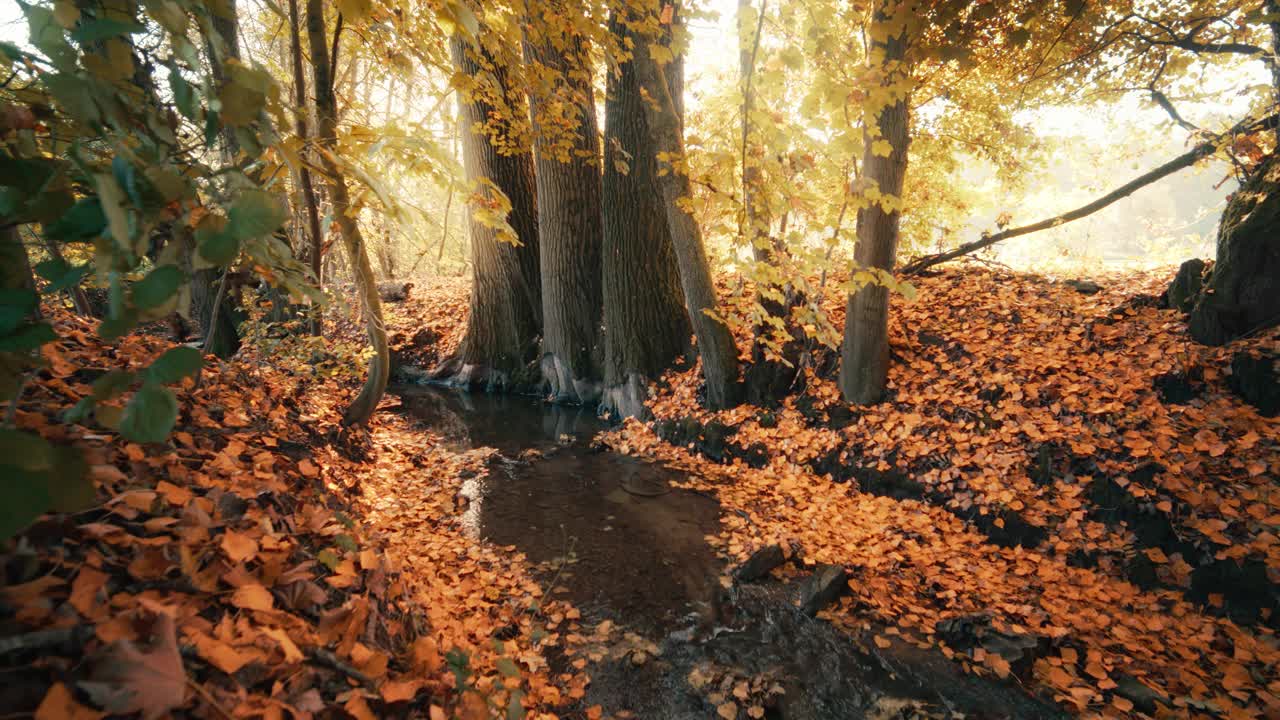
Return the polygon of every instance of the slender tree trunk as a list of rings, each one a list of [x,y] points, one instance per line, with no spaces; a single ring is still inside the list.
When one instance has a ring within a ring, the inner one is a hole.
[[[584,404],[599,399],[601,371],[600,329],[602,312],[601,259],[602,230],[600,156],[598,130],[586,43],[578,35],[552,40],[543,36],[549,24],[535,20],[528,25],[525,47],[526,64],[553,80],[530,90],[531,113],[533,120],[543,319],[542,372],[554,401]]]
[[[717,307],[717,299],[700,229],[695,219],[679,202],[692,196],[690,181],[687,175],[668,167],[668,172],[657,179],[662,192],[668,228],[677,258],[685,302],[696,337],[707,387],[707,404],[713,408],[732,407],[739,402],[741,388],[738,378],[737,348],[729,329],[723,321],[712,316]],[[642,102],[656,150],[671,157],[684,157],[681,120],[664,72],[652,58],[646,43],[637,43],[633,61],[641,86],[654,102]]]
[[[203,339],[204,351],[224,359],[233,356],[240,348],[239,328],[240,310],[234,293],[220,292],[224,271],[220,268],[207,268],[192,272],[190,314],[200,327]],[[224,60],[240,59],[238,33],[237,6],[235,0],[228,0],[221,7],[222,12],[212,11],[212,26],[224,45],[221,57],[210,45],[208,52],[213,78],[219,87],[225,82]],[[240,144],[233,127],[225,125],[222,129],[222,150],[228,164],[235,163],[240,153]]]
[[[889,357],[887,322],[890,291],[881,284],[872,282],[851,293],[848,299],[840,371],[840,387],[845,400],[858,404],[871,404],[882,401],[886,387]],[[881,194],[900,198],[907,167],[909,136],[909,116],[907,91],[898,91],[894,102],[881,110],[876,121],[878,132],[868,129],[864,134],[863,176],[877,187]],[[878,202],[858,211],[857,219],[856,270],[874,268],[893,273],[899,235],[900,213],[896,210],[889,212]],[[886,66],[899,64],[905,56],[906,42],[904,36],[873,44],[873,53]],[[892,145],[888,156],[876,155],[873,142],[881,138]],[[901,77],[896,73],[883,82],[888,86]]]
[[[622,63],[617,73],[609,75],[606,99],[602,205],[603,225],[603,288],[605,355],[604,363],[605,383],[603,408],[622,417],[644,415],[648,385],[690,350],[691,327],[684,305],[676,256],[666,223],[652,220],[663,217],[665,207],[657,181],[657,153],[644,113],[635,63]],[[676,101],[682,97],[682,57],[666,67],[668,84]],[[611,31],[623,38],[632,35],[615,15],[610,22]]]
[[[468,183],[489,179],[509,198],[512,208],[507,222],[516,231],[519,247],[500,240],[495,230],[476,219],[474,209],[469,209],[473,280],[467,331],[458,354],[440,372],[451,374],[453,383],[493,390],[531,387],[534,379],[526,373],[535,356],[540,328],[540,283],[538,277],[538,228],[534,171],[531,153],[501,154],[480,127],[489,117],[492,107],[479,100],[458,95],[464,165]],[[477,75],[481,70],[463,39],[455,35],[450,42],[455,67],[469,75]]]
[[[1273,52],[1269,60],[1273,84],[1273,93],[1275,102],[1280,108],[1280,0],[1266,0],[1264,7],[1267,15],[1271,18],[1269,25],[1271,31]],[[1277,147],[1280,148],[1280,123],[1274,129]]]
[[[360,393],[346,409],[342,423],[346,426],[366,423],[373,414],[385,391],[390,372],[390,359],[386,332],[376,283],[364,240],[355,217],[351,214],[349,194],[343,172],[332,157],[336,147],[336,105],[325,38],[325,26],[322,0],[307,0],[307,31],[312,54],[313,83],[318,123],[318,141],[327,152],[320,153],[322,165],[327,175],[335,221],[345,248],[362,302],[362,309],[370,341],[376,353],[370,362],[367,380]]]
[[[311,137],[308,127],[308,116],[311,105],[308,101],[302,55],[300,22],[298,10],[298,0],[289,0],[290,48],[295,100],[295,133],[305,144]],[[305,213],[311,268],[317,288],[324,288],[322,271],[323,235],[317,198],[311,171],[306,163],[311,154],[303,153],[304,162],[299,169],[299,180]],[[312,333],[318,335],[323,333],[318,313],[312,319]]]

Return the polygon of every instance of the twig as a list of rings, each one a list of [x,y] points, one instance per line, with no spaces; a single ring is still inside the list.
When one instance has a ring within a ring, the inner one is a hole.
[[[26,650],[45,650],[56,647],[66,645],[82,646],[94,634],[92,628],[86,625],[77,625],[69,627],[38,631],[0,639],[0,655]]]
[[[313,663],[341,673],[370,690],[374,689],[374,684],[371,679],[358,670],[343,662],[332,652],[324,648],[313,648],[306,651],[307,659]]]

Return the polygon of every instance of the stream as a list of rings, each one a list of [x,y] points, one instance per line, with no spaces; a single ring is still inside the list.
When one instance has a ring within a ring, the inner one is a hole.
[[[462,493],[469,502],[460,520],[478,539],[522,551],[557,599],[569,600],[580,611],[587,632],[606,620],[620,628],[589,670],[592,680],[584,704],[602,706],[608,715],[628,711],[637,718],[687,720],[717,717],[717,709],[737,688],[744,718],[748,707],[778,720],[815,720],[829,718],[1062,718],[1059,708],[1031,696],[1014,683],[994,682],[968,674],[936,650],[922,650],[895,638],[888,649],[851,636],[799,610],[800,585],[768,578],[721,589],[724,564],[706,538],[720,533],[720,504],[713,496],[674,487],[685,475],[677,470],[612,452],[593,444],[592,437],[609,426],[587,409],[552,405],[527,397],[460,393],[431,387],[395,387],[404,411],[459,450],[487,447],[497,450],[485,475],[465,480]],[[552,656],[553,668],[565,658]]]

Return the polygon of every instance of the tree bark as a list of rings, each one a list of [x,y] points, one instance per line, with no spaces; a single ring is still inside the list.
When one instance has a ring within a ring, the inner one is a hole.
[[[310,137],[307,114],[309,106],[302,56],[300,23],[297,0],[289,0],[290,49],[295,101],[295,133],[305,143]],[[299,169],[299,181],[307,223],[308,245],[310,252],[310,264],[316,286],[323,290],[322,260],[323,235],[316,193],[310,168],[305,164],[310,154],[304,154],[304,160]],[[322,332],[319,315],[312,318],[312,333],[319,336]]]
[[[889,289],[877,282],[870,282],[849,295],[847,307],[839,382],[844,399],[855,404],[872,404],[882,400],[886,389],[889,357],[887,321],[888,317]],[[864,131],[863,176],[878,187],[880,194],[900,198],[908,162],[909,128],[908,93],[900,90],[894,102],[880,111],[876,120],[879,133]],[[897,210],[889,211],[877,202],[859,210],[857,217],[856,270],[873,268],[892,273],[895,263],[899,234],[900,214]],[[889,75],[883,84],[888,85],[901,76],[887,68],[903,61],[906,48],[906,37],[893,37],[884,42],[874,44]],[[890,142],[891,151],[887,157],[878,155],[873,151],[876,138]]]
[[[692,197],[690,180],[687,175],[671,167],[658,179],[664,202],[665,216],[678,263],[685,302],[696,337],[707,387],[707,405],[712,408],[727,408],[738,404],[741,391],[738,375],[737,347],[727,324],[711,315],[717,307],[717,300],[700,228],[692,215],[680,204],[682,199]],[[640,41],[636,46],[632,62],[639,77],[641,87],[648,92],[651,101],[642,103],[655,149],[674,158],[684,156],[681,119],[664,73],[650,55],[648,44]]]
[[[657,180],[657,152],[645,118],[639,80],[633,62],[621,64],[617,73],[609,75],[606,92],[602,208],[604,232],[603,242],[604,364],[605,391],[601,407],[621,417],[644,416],[648,385],[690,350],[691,330],[682,295],[677,260],[666,223],[652,221],[666,212]],[[681,98],[683,58],[678,58],[665,68],[673,99]],[[610,22],[610,30],[623,39],[632,35],[615,15]]]
[[[451,374],[450,382],[490,390],[529,389],[532,380],[527,371],[535,355],[541,323],[541,292],[539,276],[539,245],[535,179],[531,152],[502,155],[480,127],[489,117],[493,107],[478,99],[459,97],[464,168],[468,183],[488,178],[509,198],[512,207],[508,221],[521,244],[517,247],[499,240],[495,230],[476,220],[474,209],[469,209],[472,262],[472,285],[468,326],[458,354],[438,374]],[[464,40],[455,35],[450,41],[454,64],[462,72],[474,76],[482,71]]]
[[[202,334],[204,351],[224,359],[231,357],[240,348],[239,325],[242,316],[235,294],[222,291],[223,268],[206,268],[192,272],[189,313],[199,326]],[[211,44],[207,49],[212,74],[215,82],[219,87],[225,82],[224,59],[240,59],[236,0],[228,0],[221,7],[226,14],[212,11],[212,26],[224,45],[225,55],[220,57]],[[224,125],[221,132],[223,154],[228,164],[236,163],[240,152],[240,144],[233,127]]]
[[[322,0],[307,0],[307,28],[312,57],[313,82],[318,126],[318,141],[325,152],[320,153],[321,163],[327,176],[333,213],[362,302],[362,309],[370,342],[376,352],[370,363],[367,380],[360,393],[345,410],[342,426],[365,424],[373,414],[385,391],[390,372],[390,356],[380,299],[364,239],[356,219],[351,213],[349,193],[342,170],[335,161],[337,111],[325,38],[325,26]]]
[[[529,95],[533,122],[543,319],[542,372],[554,401],[582,404],[596,401],[600,395],[601,362],[600,333],[602,307],[601,266],[602,229],[600,152],[587,45],[579,36],[566,37],[554,45],[549,38],[531,36],[525,42],[526,64],[553,77],[552,87],[533,87]]]
[[[1209,345],[1222,345],[1237,338],[1280,324],[1280,153],[1274,152],[1258,168],[1243,186],[1232,195],[1219,222],[1216,261],[1207,284],[1192,309],[1189,320],[1190,335],[1198,342]]]

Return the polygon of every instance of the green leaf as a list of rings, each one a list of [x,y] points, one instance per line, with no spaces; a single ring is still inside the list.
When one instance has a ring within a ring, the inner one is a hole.
[[[146,277],[132,285],[132,300],[135,307],[143,310],[158,307],[173,297],[185,279],[184,273],[176,265],[165,265],[151,271]]]
[[[221,117],[224,123],[233,126],[243,126],[252,123],[266,106],[267,94],[272,81],[269,75],[264,71],[238,64],[227,64],[227,79],[220,90],[218,97],[221,104]]]
[[[129,309],[117,315],[108,317],[101,322],[98,329],[99,336],[105,340],[111,341],[120,338],[137,326],[138,318],[136,311]]]
[[[193,87],[181,74],[176,65],[170,68],[169,80],[175,103],[182,115],[193,122],[198,122],[197,105]]]
[[[63,28],[59,25],[52,10],[38,5],[25,5],[23,9],[27,17],[31,43],[44,54],[60,69],[74,69],[76,53],[66,39]]]
[[[107,226],[107,219],[99,199],[95,196],[81,199],[52,224],[45,228],[45,235],[51,239],[67,242],[80,242],[89,241],[101,235]]]
[[[91,268],[88,263],[77,266],[72,266],[64,260],[55,258],[39,263],[35,268],[38,275],[49,282],[44,291],[48,295],[78,285]]]
[[[51,503],[47,481],[43,473],[32,472],[11,467],[0,466],[0,473],[5,479],[0,485],[0,539],[7,539],[26,527],[48,509]]]
[[[143,32],[146,28],[140,24],[104,18],[81,24],[76,30],[71,33],[72,39],[82,46],[115,37]]]
[[[328,569],[333,570],[339,565],[340,561],[338,557],[330,550],[326,549],[319,552],[316,557],[319,562],[327,567]]]
[[[349,534],[339,534],[334,539],[334,543],[341,549],[348,552],[355,552],[358,550],[358,546],[354,539]]]
[[[518,677],[520,674],[520,670],[514,661],[507,657],[500,657],[495,663],[495,668],[503,675],[507,677]]]
[[[271,234],[287,220],[288,214],[274,194],[260,190],[250,190],[240,194],[229,210],[229,221],[227,230],[241,241]]]
[[[76,512],[94,505],[96,498],[95,488],[88,472],[89,468],[84,456],[75,448],[67,447],[55,447],[54,451],[55,455],[55,464],[52,470],[47,473],[47,486],[51,509],[58,512]]]
[[[0,293],[0,336],[6,336],[14,332],[23,325],[39,304],[39,297],[34,291],[26,289],[2,289]]]
[[[142,443],[159,443],[166,439],[176,422],[178,410],[176,396],[167,388],[147,383],[131,398],[124,411],[119,430],[123,436],[132,441]]]
[[[112,370],[97,378],[92,384],[92,390],[91,399],[95,401],[100,402],[112,399],[124,393],[135,380],[135,373],[122,370]]]
[[[203,364],[203,356],[200,351],[192,347],[180,346],[167,351],[153,362],[146,370],[146,376],[149,381],[158,384],[167,384],[176,383],[187,377],[193,376],[199,371]]]
[[[41,437],[25,432],[7,428],[0,428],[0,458],[4,458],[3,464],[32,472],[39,472],[52,469],[55,463],[53,447]]]
[[[24,327],[11,334],[0,339],[0,352],[24,352],[36,349],[46,343],[56,340],[57,336],[50,325],[42,322]]]

